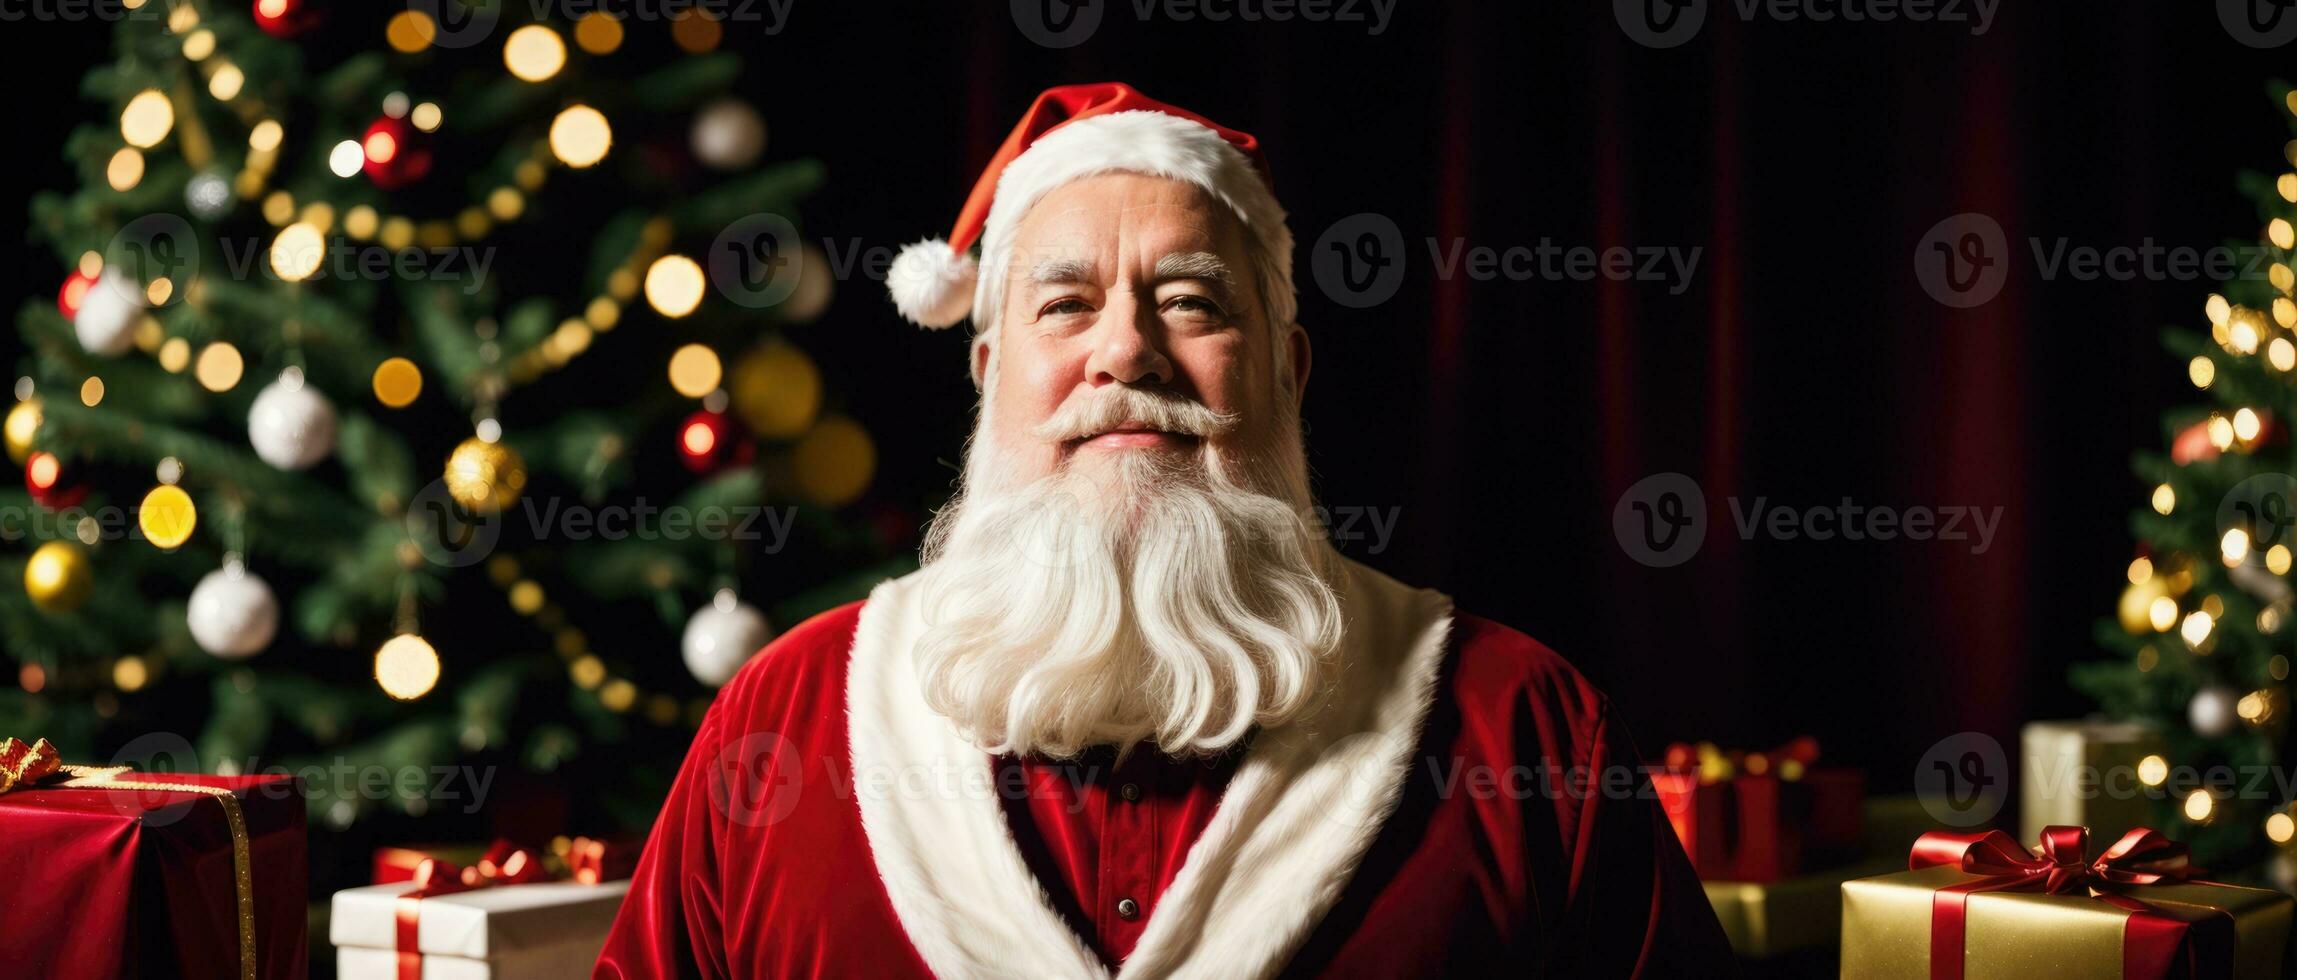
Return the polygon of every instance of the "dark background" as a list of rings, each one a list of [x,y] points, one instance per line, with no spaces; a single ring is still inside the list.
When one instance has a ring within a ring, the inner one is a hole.
[[[2115,600],[2131,550],[2125,516],[2144,499],[2127,457],[2162,440],[2159,412],[2194,395],[2156,337],[2167,323],[2200,328],[2205,281],[2043,282],[2027,244],[2207,246],[2255,236],[2259,216],[2231,183],[2237,169],[2278,169],[2288,114],[2265,98],[2267,79],[2297,73],[2291,52],[2239,45],[2206,3],[2005,3],[1983,36],[1966,24],[1745,21],[1719,0],[1690,44],[1656,51],[1629,40],[1606,3],[1399,4],[1383,34],[1364,22],[1186,23],[1111,1],[1090,41],[1062,51],[1033,44],[1005,4],[796,4],[784,29],[733,20],[725,44],[750,56],[742,88],[770,121],[769,158],[819,157],[831,178],[804,213],[806,235],[883,249],[946,230],[980,165],[1037,90],[1051,84],[1118,79],[1261,137],[1301,246],[1298,279],[1317,358],[1306,411],[1319,494],[1330,505],[1397,513],[1392,541],[1347,543],[1347,553],[1534,635],[1567,655],[1622,703],[1647,751],[1680,737],[1759,746],[1809,731],[1884,787],[1904,787],[1922,750],[1946,734],[1972,729],[2010,740],[2020,720],[2086,711],[2062,680]],[[880,440],[879,495],[919,500],[945,488],[972,401],[959,337],[906,328],[873,281],[851,281],[805,338],[847,406]],[[0,24],[0,90],[9,93],[13,230],[33,189],[71,185],[63,135],[109,110],[77,99],[78,78],[108,50],[100,23]],[[1727,497],[1784,504],[2003,507],[1992,549],[1973,555],[1970,542],[1735,541]],[[1704,248],[1695,281],[1678,296],[1663,284],[1439,279],[1428,239],[1501,249],[1541,243]],[[2014,246],[2007,289],[1974,311],[1934,303],[1912,275],[1916,243],[1936,221],[1971,210],[1999,219]],[[1629,559],[1612,532],[1613,504],[1639,478],[1670,470],[1698,479],[1711,509],[1707,545],[1687,564],[1651,569]],[[1322,295],[1308,269],[1308,247],[1333,222],[1362,211],[1389,216],[1408,242],[1404,286],[1384,305],[1351,310]],[[6,300],[53,297],[63,271],[42,251],[0,266]],[[312,65],[381,41],[379,27],[314,38]],[[341,16],[379,23],[391,4]]]

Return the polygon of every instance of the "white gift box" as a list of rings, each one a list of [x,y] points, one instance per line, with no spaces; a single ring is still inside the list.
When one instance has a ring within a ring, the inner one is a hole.
[[[590,885],[564,881],[491,887],[421,899],[417,935],[425,980],[522,980],[532,978],[588,977],[630,883],[626,880]],[[337,949],[337,969],[342,980],[396,980],[397,899],[414,886],[406,882],[346,889],[333,895],[329,939]]]

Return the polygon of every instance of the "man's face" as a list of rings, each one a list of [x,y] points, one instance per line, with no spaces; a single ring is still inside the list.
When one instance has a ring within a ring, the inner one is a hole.
[[[1307,341],[1297,326],[1267,324],[1244,233],[1229,209],[1190,183],[1120,172],[1064,184],[1041,198],[1018,224],[995,345],[975,354],[998,359],[985,396],[995,407],[987,416],[1005,480],[1029,481],[1074,467],[1107,467],[1129,452],[1160,451],[1176,455],[1199,448],[1197,437],[1124,422],[1082,437],[1049,436],[1040,430],[1067,402],[1091,398],[1110,385],[1162,390],[1238,419],[1210,448],[1255,454],[1267,451],[1276,436],[1278,399],[1297,399],[1307,372]],[[1278,344],[1291,379],[1279,379]]]

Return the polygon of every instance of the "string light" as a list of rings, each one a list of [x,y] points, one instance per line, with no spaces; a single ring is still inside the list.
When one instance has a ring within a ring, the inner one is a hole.
[[[388,408],[403,408],[413,403],[422,391],[422,376],[419,368],[409,359],[402,357],[391,357],[377,366],[372,379],[372,387],[377,400]]]
[[[2270,840],[2277,844],[2288,844],[2293,837],[2297,837],[2297,819],[2293,819],[2288,813],[2277,812],[2269,816],[2265,823],[2265,831]]]
[[[223,63],[216,67],[209,79],[209,93],[217,100],[227,102],[237,97],[244,85],[245,77],[241,70],[234,65]]]
[[[2149,787],[2158,787],[2166,781],[2168,773],[2168,765],[2164,757],[2153,753],[2141,759],[2137,768],[2137,775],[2141,783]]]
[[[2177,623],[2179,610],[2176,600],[2167,596],[2156,596],[2148,607],[2148,619],[2156,632],[2169,632]]]
[[[2214,381],[2215,371],[2214,362],[2206,356],[2197,356],[2189,362],[2189,380],[2198,388],[2207,390]]]
[[[662,316],[674,319],[689,315],[697,308],[703,296],[706,283],[704,273],[695,261],[683,255],[669,254],[656,259],[648,268],[643,287],[649,305]]]
[[[2261,416],[2253,409],[2245,407],[2237,411],[2233,420],[2233,427],[2236,438],[2243,442],[2248,442],[2257,438],[2261,431],[2262,425]]]
[[[2211,293],[2205,301],[2205,313],[2210,323],[2214,326],[2222,326],[2226,324],[2231,314],[2231,307],[2229,301],[2221,294]]]
[[[319,269],[323,258],[324,245],[321,233],[313,225],[306,223],[295,223],[284,228],[275,239],[269,254],[270,266],[281,279],[290,282],[299,282],[309,278]]]
[[[2253,354],[2259,342],[2257,325],[2248,318],[2234,320],[2229,326],[2229,337],[2228,346],[2237,352],[2244,354]]]
[[[555,76],[566,62],[566,51],[563,41],[556,32],[544,25],[531,24],[514,30],[506,39],[503,55],[506,66],[515,77],[528,82],[541,82]]]
[[[2157,485],[2151,495],[2151,505],[2157,513],[2166,516],[2173,511],[2176,501],[2175,489],[2166,483]]]
[[[218,393],[228,391],[237,385],[243,376],[244,360],[234,345],[219,341],[209,345],[201,351],[194,367],[194,375],[201,385],[211,391]]]
[[[2290,222],[2285,219],[2276,217],[2269,223],[2267,231],[2269,240],[2277,247],[2287,251],[2297,246],[2297,228],[2293,228]]]
[[[612,130],[605,116],[587,105],[576,104],[565,109],[556,116],[549,130],[548,141],[554,155],[567,166],[578,169],[590,167],[605,158],[612,144]]]
[[[130,190],[140,182],[145,170],[144,156],[134,147],[123,147],[112,156],[106,166],[106,181],[113,190],[123,192]]]
[[[376,652],[374,664],[374,673],[377,683],[386,694],[397,700],[409,701],[421,698],[435,687],[441,672],[440,660],[434,648],[420,636],[412,633],[401,633],[386,641]]]
[[[623,41],[624,31],[618,19],[612,14],[599,10],[594,10],[577,21],[574,28],[576,44],[592,55],[606,55],[617,49]]]
[[[2292,562],[2292,553],[2290,548],[2283,544],[2275,544],[2266,552],[2266,563],[2268,570],[2277,575],[2286,574],[2290,569]]]
[[[142,149],[148,149],[162,142],[172,129],[174,118],[173,108],[166,95],[156,89],[146,89],[132,97],[122,112],[120,128],[123,139],[132,146]]]
[[[386,23],[386,42],[394,49],[403,53],[417,53],[428,47],[436,39],[436,21],[424,11],[410,9],[399,12]]]
[[[2212,615],[2204,610],[2197,610],[2187,615],[2180,626],[2180,637],[2192,648],[2198,651],[2210,638],[2214,623]]]
[[[360,143],[355,140],[342,140],[331,149],[328,159],[329,170],[339,177],[348,178],[355,176],[361,172],[364,164],[365,156]]]
[[[2297,344],[2293,344],[2287,337],[2275,337],[2268,346],[2268,360],[2275,369],[2285,372],[2297,369]]]
[[[689,344],[679,348],[672,356],[669,367],[669,377],[674,390],[685,397],[700,398],[718,388],[722,378],[722,365],[720,359],[710,347],[700,344]]]
[[[2213,818],[2215,810],[2215,801],[2208,791],[2197,789],[2188,795],[2183,806],[2183,812],[2187,819],[2196,823],[2206,823]]]
[[[2149,558],[2141,556],[2133,560],[2127,568],[2127,580],[2132,584],[2141,584],[2149,580],[2153,573],[2153,565]]]

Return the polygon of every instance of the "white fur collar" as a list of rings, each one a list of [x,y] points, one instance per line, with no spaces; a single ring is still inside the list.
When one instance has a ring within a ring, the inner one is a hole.
[[[1410,588],[1353,562],[1342,560],[1342,600],[1348,619],[1335,694],[1312,717],[1259,733],[1169,890],[1162,895],[1120,977],[1265,977],[1281,970],[1334,902],[1399,799],[1449,637],[1452,609],[1448,596]],[[857,626],[847,692],[854,781],[873,858],[911,942],[935,974],[945,978],[991,977],[1106,978],[1100,959],[1053,908],[1009,833],[990,760],[924,703],[909,655],[920,627],[911,578],[875,588]]]

